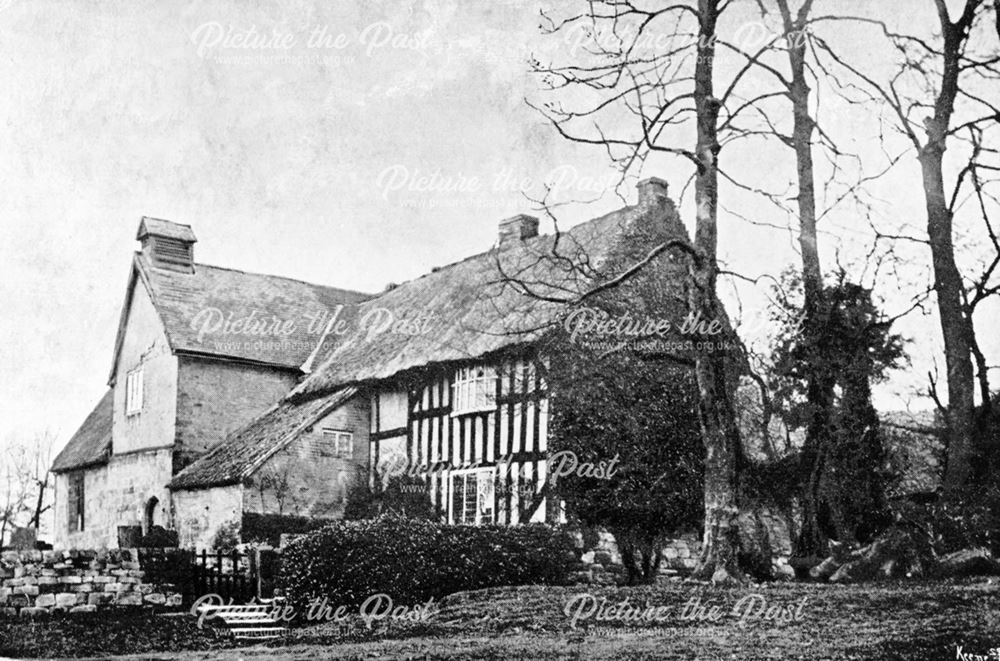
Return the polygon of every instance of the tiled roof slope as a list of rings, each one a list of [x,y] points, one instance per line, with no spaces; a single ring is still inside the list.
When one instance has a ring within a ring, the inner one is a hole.
[[[193,489],[214,487],[240,483],[283,446],[298,436],[302,430],[356,395],[356,390],[349,387],[328,395],[303,402],[283,401],[245,427],[233,433],[224,441],[177,474],[169,484],[170,489]]]
[[[339,305],[352,306],[368,298],[369,294],[312,284],[283,277],[251,273],[196,263],[193,274],[153,267],[141,253],[135,255],[136,268],[149,287],[153,302],[165,327],[172,350],[243,359],[297,369],[315,349],[322,336],[323,322],[311,322],[315,318],[334,314]],[[222,321],[246,319],[258,329],[271,329],[276,322],[284,329],[279,332],[225,331]]]
[[[631,236],[638,225],[647,235],[644,250],[648,251],[655,241],[686,234],[672,204],[653,208],[627,207],[581,224],[558,236],[544,235],[528,239],[521,244],[476,255],[403,284],[358,306],[355,323],[343,334],[326,341],[313,373],[294,390],[291,397],[307,397],[331,391],[347,384],[387,378],[405,370],[429,364],[475,358],[510,346],[532,342],[546,333],[565,308],[563,304],[538,299],[540,295],[564,299],[588,290],[595,283],[590,274],[566,267],[566,259],[552,259],[553,245],[563,258],[585,262],[596,272],[616,254],[626,236]],[[412,320],[399,331],[371,332],[379,319]],[[526,295],[521,288],[502,281],[506,275],[526,284],[535,296]]]
[[[57,473],[107,463],[111,447],[113,389],[108,389],[104,395],[63,449],[57,456],[51,468],[52,472]]]

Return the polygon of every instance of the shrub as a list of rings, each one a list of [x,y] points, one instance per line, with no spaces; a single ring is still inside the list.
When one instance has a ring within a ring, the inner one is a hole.
[[[380,593],[388,594],[396,605],[416,604],[459,591],[507,585],[545,584],[565,584],[576,554],[571,539],[563,530],[540,524],[515,527],[493,526],[455,526],[422,520],[384,517],[375,520],[339,521],[292,541],[282,553],[280,582],[297,614],[302,615],[312,600],[325,597],[332,606],[357,606],[370,596]]]
[[[929,502],[914,502],[910,500],[899,502],[894,507],[897,517],[916,528],[926,535],[938,554],[944,554],[968,548],[983,547],[990,549],[995,555],[1000,555],[1000,487],[993,486],[953,499],[942,499]]]
[[[240,538],[246,544],[265,543],[273,547],[278,546],[281,534],[302,534],[320,528],[329,523],[330,519],[320,519],[302,516],[275,514],[243,513]]]
[[[139,542],[139,546],[145,548],[165,548],[178,546],[178,532],[166,529],[161,526],[153,526],[146,535],[142,536]]]
[[[406,518],[439,521],[443,515],[431,502],[425,481],[419,477],[403,474],[391,474],[381,475],[376,472],[373,488],[369,486],[367,468],[359,467],[357,476],[348,492],[344,515],[344,519],[372,519],[387,515]]]
[[[234,549],[239,544],[240,540],[238,523],[234,521],[228,523],[222,524],[217,530],[213,538],[212,545],[212,550],[224,551],[228,552]]]

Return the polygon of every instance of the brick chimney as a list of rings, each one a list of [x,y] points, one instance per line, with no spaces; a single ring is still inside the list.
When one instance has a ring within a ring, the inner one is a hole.
[[[503,220],[499,224],[499,245],[501,249],[519,244],[525,240],[538,236],[539,218],[524,214],[520,214]]]
[[[662,204],[669,200],[668,193],[668,183],[664,180],[657,177],[650,177],[638,182],[637,186],[638,194],[638,205],[643,208],[646,208]]]
[[[153,267],[187,273],[194,273],[193,245],[197,240],[190,226],[156,218],[142,217],[136,237],[141,243],[141,251]]]

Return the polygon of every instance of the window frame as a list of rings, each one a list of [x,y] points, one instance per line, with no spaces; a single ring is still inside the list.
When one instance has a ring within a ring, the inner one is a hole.
[[[324,437],[332,437],[334,454],[334,458],[343,459],[352,459],[354,455],[354,440],[353,431],[333,428],[323,428],[322,433]],[[341,441],[346,438],[347,448],[346,453],[342,453],[341,448]]]
[[[454,470],[449,477],[449,488],[450,506],[449,517],[454,524],[461,525],[480,525],[496,523],[496,490],[495,486],[496,474],[495,467],[479,467],[475,468]],[[475,477],[476,500],[472,519],[468,521],[466,504],[470,477]],[[456,485],[456,480],[461,480],[462,487],[461,491],[462,501],[460,516],[456,516],[456,499],[458,492]],[[484,504],[488,500],[489,507],[485,509]]]
[[[496,410],[497,404],[497,393],[498,371],[495,367],[483,364],[476,364],[457,368],[452,376],[451,391],[451,417],[467,414],[492,411]]]
[[[144,404],[144,387],[143,368],[140,366],[127,372],[126,376],[125,393],[125,414],[130,417],[141,414]]]

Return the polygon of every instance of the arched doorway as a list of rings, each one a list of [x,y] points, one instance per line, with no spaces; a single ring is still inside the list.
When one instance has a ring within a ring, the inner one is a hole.
[[[154,496],[149,499],[145,505],[143,521],[143,533],[148,535],[155,523],[156,510],[158,503],[158,498]]]

